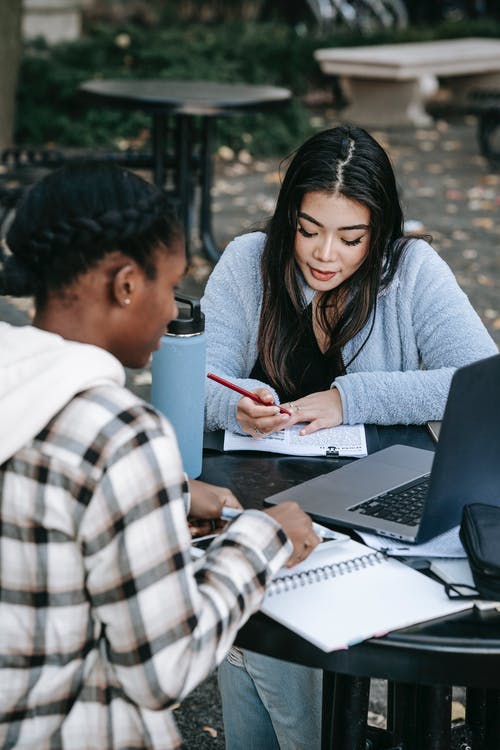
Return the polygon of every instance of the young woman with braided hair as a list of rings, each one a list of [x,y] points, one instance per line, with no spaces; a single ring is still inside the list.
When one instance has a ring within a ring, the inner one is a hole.
[[[206,422],[209,429],[224,428],[258,437],[301,422],[303,435],[342,423],[415,424],[441,419],[454,369],[498,352],[495,345],[450,270],[424,238],[403,236],[403,216],[392,166],[384,149],[364,129],[340,126],[311,136],[293,155],[286,170],[274,212],[265,231],[242,235],[229,244],[209,279],[203,301],[208,341],[206,368],[258,394],[264,406],[207,380]],[[219,671],[228,749],[233,750],[295,750],[320,748],[321,676],[312,670],[233,649]],[[279,413],[279,402],[287,402],[291,416]]]
[[[247,511],[237,519],[193,566],[186,512],[202,518],[218,517],[223,502],[237,503],[227,490],[198,485],[191,498],[172,427],[159,413],[125,388],[124,367],[144,367],[170,320],[177,315],[173,289],[183,275],[186,264],[181,228],[163,192],[133,174],[110,164],[66,166],[33,186],[19,205],[7,238],[8,249],[0,275],[0,288],[5,294],[35,294],[34,325],[16,328],[0,322],[0,598],[0,745],[5,748],[88,750],[165,749],[181,747],[171,708],[202,680],[225,655],[239,627],[261,603],[265,581],[282,565],[304,559],[318,541],[309,519],[294,503],[279,512]]]

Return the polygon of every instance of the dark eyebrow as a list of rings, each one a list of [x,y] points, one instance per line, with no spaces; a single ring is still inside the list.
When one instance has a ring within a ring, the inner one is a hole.
[[[341,227],[338,228],[338,231],[359,230],[367,230],[369,229],[369,225],[359,224],[360,225],[356,225]]]
[[[369,225],[360,224],[358,225],[346,226],[338,228],[338,231],[361,230],[369,230]],[[311,216],[304,212],[299,212],[298,217],[306,219],[317,226],[323,228],[322,224]]]
[[[300,218],[304,218],[306,219],[317,226],[323,228],[323,225],[318,221],[311,216],[304,212],[299,212],[298,217]]]

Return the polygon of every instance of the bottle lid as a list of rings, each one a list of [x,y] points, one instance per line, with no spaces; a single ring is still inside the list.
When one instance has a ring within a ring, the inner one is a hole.
[[[205,317],[201,309],[199,299],[193,299],[185,296],[175,295],[176,301],[187,304],[190,307],[183,307],[179,308],[179,316],[170,322],[167,328],[167,333],[171,335],[190,335],[202,333],[205,327]]]

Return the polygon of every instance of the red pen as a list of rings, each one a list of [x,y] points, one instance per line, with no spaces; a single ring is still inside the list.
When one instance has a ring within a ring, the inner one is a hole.
[[[207,373],[207,377],[233,390],[238,393],[251,399],[255,402],[262,405],[269,406],[273,404],[266,404],[254,393],[246,390],[238,386],[233,383],[222,378],[212,373]],[[291,412],[279,405],[279,411],[291,417]]]

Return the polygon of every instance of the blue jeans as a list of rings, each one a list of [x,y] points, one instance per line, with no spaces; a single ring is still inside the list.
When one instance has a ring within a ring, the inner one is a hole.
[[[320,670],[312,669],[233,647],[228,656],[219,667],[218,679],[222,698],[224,728],[226,741],[226,750],[320,750],[321,740],[322,674]]]

